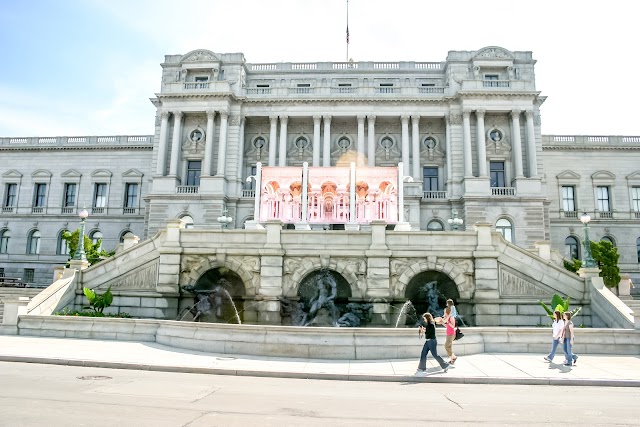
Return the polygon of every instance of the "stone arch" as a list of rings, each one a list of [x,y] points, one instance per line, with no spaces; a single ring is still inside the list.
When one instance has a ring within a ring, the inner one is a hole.
[[[449,276],[456,285],[461,299],[471,299],[474,293],[473,272],[473,261],[469,259],[462,260],[457,262],[450,260],[437,260],[433,261],[422,259],[409,265],[399,277],[396,284],[395,289],[391,288],[392,298],[402,300],[404,296],[406,288],[412,279],[417,275],[426,271],[434,271],[441,272]]]
[[[240,277],[243,284],[245,292],[245,296],[255,296],[258,287],[257,278],[246,269],[242,263],[235,259],[227,257],[219,258],[215,256],[202,257],[196,260],[183,259],[182,263],[183,265],[181,271],[187,273],[180,278],[180,286],[194,284],[208,271],[213,269],[225,267]],[[187,271],[185,264],[193,263],[191,268]]]
[[[358,272],[362,269],[354,264],[360,261],[353,259],[329,259],[329,263],[323,263],[320,258],[314,259],[307,258],[302,260],[295,268],[295,271],[290,271],[291,276],[283,291],[284,296],[295,297],[303,280],[314,271],[320,270],[324,268],[334,271],[342,276],[347,282],[351,290],[351,294],[353,298],[364,298],[364,289],[358,286]],[[287,263],[285,259],[285,275],[287,272]]]

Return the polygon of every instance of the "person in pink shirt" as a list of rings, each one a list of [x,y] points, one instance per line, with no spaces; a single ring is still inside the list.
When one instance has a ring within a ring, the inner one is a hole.
[[[456,322],[455,318],[452,314],[452,310],[451,307],[446,307],[445,314],[442,319],[442,323],[445,325],[446,331],[445,350],[447,351],[449,358],[449,364],[454,364],[458,357],[454,354],[452,347],[455,337],[456,333]]]

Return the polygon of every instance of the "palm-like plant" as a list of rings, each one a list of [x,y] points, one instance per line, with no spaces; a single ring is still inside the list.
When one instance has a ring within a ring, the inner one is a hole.
[[[570,312],[573,318],[576,314],[580,312],[582,307],[578,307],[569,311],[570,297],[567,296],[565,300],[560,296],[558,294],[554,294],[550,306],[546,305],[543,301],[539,301],[540,305],[544,308],[549,318],[554,319],[554,311],[559,311],[563,315],[566,311]]]

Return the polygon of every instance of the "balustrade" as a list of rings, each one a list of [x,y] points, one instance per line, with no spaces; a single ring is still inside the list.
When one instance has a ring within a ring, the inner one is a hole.
[[[423,194],[423,199],[446,199],[447,197],[447,192],[445,191],[424,191]]]
[[[198,192],[199,186],[196,186],[188,185],[186,186],[177,186],[176,189],[176,193],[179,194],[197,194]]]
[[[514,196],[516,195],[516,191],[515,187],[492,187],[491,190],[491,194],[494,196]]]

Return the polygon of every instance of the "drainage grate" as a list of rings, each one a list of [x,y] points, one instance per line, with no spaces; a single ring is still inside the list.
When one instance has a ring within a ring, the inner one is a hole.
[[[108,380],[112,379],[112,377],[106,376],[80,376],[76,378],[82,380]]]

